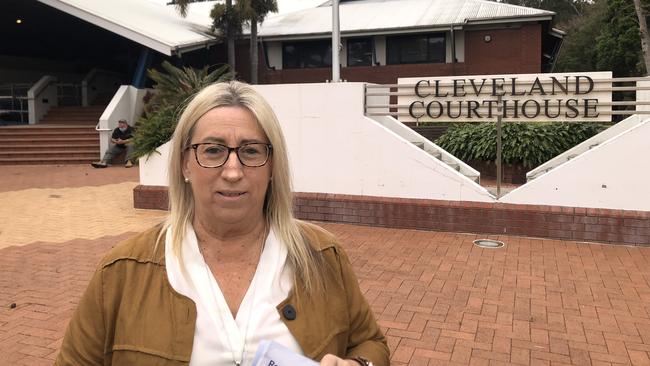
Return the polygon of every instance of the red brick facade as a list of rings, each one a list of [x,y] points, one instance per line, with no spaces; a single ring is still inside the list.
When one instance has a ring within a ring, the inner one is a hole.
[[[493,74],[536,73],[541,72],[541,24],[528,24],[519,28],[471,31],[465,32],[465,57],[468,74]],[[490,42],[485,41],[486,36],[490,36]]]
[[[343,67],[341,71],[341,78],[351,82],[368,82],[382,84],[396,84],[398,77],[440,76],[490,74],[533,73],[538,73],[542,71],[541,59],[542,45],[542,26],[538,24],[525,24],[520,27],[512,28],[483,30],[465,30],[465,45],[464,54],[465,62],[453,63],[438,63]],[[331,79],[331,68],[323,68],[274,70],[267,69],[263,63],[264,55],[260,54],[260,61],[259,82],[264,84],[300,83],[311,82],[324,82]],[[243,78],[247,78],[249,70],[247,54],[238,52],[237,57],[242,57],[240,72]],[[490,35],[490,42],[485,42],[486,35]]]
[[[385,227],[487,234],[505,234],[546,238],[634,245],[650,245],[650,212],[534,205],[522,205],[498,203],[486,203],[376,197],[312,193],[295,193],[294,215],[301,219]],[[159,186],[139,186],[134,189],[134,204],[136,208],[157,209],[168,209],[167,188]]]

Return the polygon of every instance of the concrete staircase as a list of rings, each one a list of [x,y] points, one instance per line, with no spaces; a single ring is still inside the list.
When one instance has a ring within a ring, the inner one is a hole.
[[[94,129],[106,106],[76,107],[53,107],[38,124],[0,127],[0,165],[45,164],[86,164],[99,159],[99,133]]]
[[[409,127],[389,116],[375,116],[369,117],[397,135],[414,145],[460,174],[477,184],[480,184],[480,173],[476,170],[463,162],[440,147],[425,137],[421,135]]]

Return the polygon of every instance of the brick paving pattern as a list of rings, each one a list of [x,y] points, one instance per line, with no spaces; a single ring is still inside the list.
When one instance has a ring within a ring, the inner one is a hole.
[[[501,249],[480,249],[471,243],[478,235],[366,227],[338,224],[322,224],[338,236],[350,255],[362,288],[387,336],[392,353],[392,365],[650,365],[650,248],[592,244],[499,235],[508,245]],[[66,192],[65,183],[57,182],[62,190],[47,188],[0,193],[0,207],[9,206],[14,209],[0,211],[0,232],[34,232],[20,241],[7,245],[5,239],[16,236],[0,233],[0,365],[51,365],[61,341],[66,325],[99,259],[111,246],[161,219],[161,212],[130,209],[145,216],[129,218],[141,226],[116,226],[112,220],[97,220],[93,230],[84,230],[84,224],[109,213],[131,214],[128,208],[109,209],[106,192],[116,192],[127,201],[133,199],[125,196],[134,183],[107,180],[109,185],[83,188],[83,175],[69,178],[69,186],[79,189]],[[21,209],[40,199],[41,204],[32,210],[34,221],[26,225],[21,219]],[[68,202],[77,209],[65,211],[65,206],[53,202]],[[53,222],[50,231],[39,228],[49,220]],[[50,198],[52,194],[65,195],[65,199]],[[101,211],[92,201],[105,203]],[[65,221],[73,213],[77,214],[75,220]],[[7,176],[0,173],[1,186]],[[56,230],[55,222],[66,223]],[[75,221],[79,226],[66,228]],[[50,210],[39,215],[37,210]]]

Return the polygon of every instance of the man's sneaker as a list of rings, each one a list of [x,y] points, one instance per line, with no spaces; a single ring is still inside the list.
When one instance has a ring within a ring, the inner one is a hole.
[[[125,163],[125,168],[131,168],[133,166],[133,162],[132,164],[131,160],[127,160],[126,165]]]
[[[92,166],[95,168],[107,168],[108,165],[104,162],[102,161],[98,161],[100,162],[95,162],[91,163],[91,167]]]

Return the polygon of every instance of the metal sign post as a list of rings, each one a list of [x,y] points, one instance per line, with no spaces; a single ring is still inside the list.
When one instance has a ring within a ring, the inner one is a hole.
[[[497,152],[496,156],[497,174],[496,181],[497,187],[497,191],[496,196],[498,200],[501,196],[502,169],[502,119],[503,115],[502,96],[500,95],[498,96],[497,121],[496,125],[497,131]]]
[[[339,0],[333,0],[332,3],[332,82],[340,82],[340,62],[339,58],[340,36],[339,11]]]

